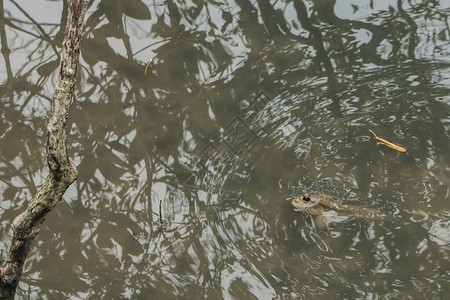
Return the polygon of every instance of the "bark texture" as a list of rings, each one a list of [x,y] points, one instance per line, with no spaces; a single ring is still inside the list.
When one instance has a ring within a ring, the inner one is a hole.
[[[15,218],[12,225],[13,237],[9,251],[0,268],[0,299],[10,299],[14,297],[16,287],[21,277],[25,260],[29,253],[31,244],[36,236],[45,217],[62,199],[63,195],[67,189],[77,178],[77,168],[70,160],[67,151],[67,122],[69,110],[73,97],[79,60],[80,44],[84,19],[89,0],[67,0],[68,6],[68,17],[62,49],[58,81],[53,98],[51,113],[48,124],[47,143],[47,160],[49,168],[49,174],[39,192],[33,197],[26,210]]]

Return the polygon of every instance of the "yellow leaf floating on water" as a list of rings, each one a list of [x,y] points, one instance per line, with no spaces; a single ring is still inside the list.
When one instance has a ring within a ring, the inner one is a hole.
[[[406,149],[404,148],[387,141],[381,138],[377,137],[377,136],[373,131],[369,129],[369,130],[375,137],[376,141],[385,145],[400,152],[406,152]]]
[[[146,65],[144,73],[144,77],[147,73],[147,70],[153,59],[150,59]]]

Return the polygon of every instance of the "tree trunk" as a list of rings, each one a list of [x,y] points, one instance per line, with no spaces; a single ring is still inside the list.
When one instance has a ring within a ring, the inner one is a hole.
[[[89,0],[68,0],[68,16],[62,50],[58,81],[53,98],[51,113],[48,124],[47,143],[47,158],[49,169],[49,174],[39,191],[33,198],[25,211],[15,218],[12,225],[13,237],[9,251],[6,258],[0,266],[0,299],[13,299],[16,287],[21,277],[25,260],[30,251],[31,243],[39,232],[40,226],[46,216],[58,203],[67,189],[77,179],[77,168],[70,160],[67,151],[67,119],[74,92],[79,61],[80,44],[84,19]]]

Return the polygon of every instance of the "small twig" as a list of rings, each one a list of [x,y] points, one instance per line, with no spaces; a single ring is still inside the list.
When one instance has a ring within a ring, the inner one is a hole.
[[[397,145],[394,144],[384,139],[378,137],[373,131],[369,129],[369,130],[374,136],[377,142],[381,143],[387,146],[400,152],[406,152],[406,149]]]
[[[162,231],[164,226],[164,221],[162,217],[162,200],[160,200],[159,207],[159,230]]]
[[[144,77],[147,73],[147,71],[150,64],[152,63],[153,59],[150,59],[146,65],[144,73]]]

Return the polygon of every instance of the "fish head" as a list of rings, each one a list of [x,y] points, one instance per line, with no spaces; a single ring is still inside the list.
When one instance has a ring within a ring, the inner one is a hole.
[[[306,192],[304,195],[297,197],[292,200],[292,205],[296,208],[302,211],[306,211],[310,208],[315,206],[318,205],[318,200],[317,202],[316,196],[309,196]]]

